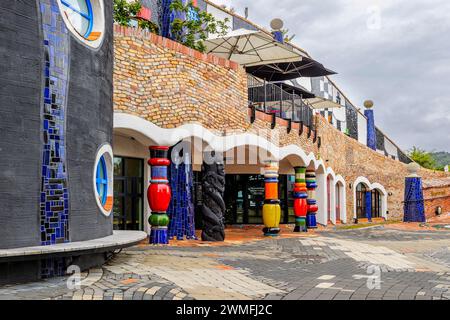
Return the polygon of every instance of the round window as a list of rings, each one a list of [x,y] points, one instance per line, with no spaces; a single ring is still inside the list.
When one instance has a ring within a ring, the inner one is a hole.
[[[95,166],[93,176],[95,198],[98,206],[104,215],[110,216],[113,206],[113,158],[112,149],[109,144],[104,144],[99,150],[96,157],[95,162]]]
[[[67,27],[77,39],[90,46],[95,48],[99,47],[103,38],[105,30],[104,29],[105,23],[103,3],[103,0],[59,0],[58,2],[63,19],[65,22]]]

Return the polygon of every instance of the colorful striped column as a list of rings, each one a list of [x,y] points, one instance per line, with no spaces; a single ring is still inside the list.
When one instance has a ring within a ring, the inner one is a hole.
[[[307,214],[306,218],[307,228],[317,228],[316,215],[316,214],[318,210],[317,202],[315,198],[315,190],[317,187],[316,178],[316,174],[314,170],[307,170],[306,173],[306,186],[308,191],[307,208]]]
[[[308,196],[306,184],[306,167],[295,167],[295,182],[293,190],[294,206],[295,221],[295,225],[294,232],[307,232],[306,218],[308,209],[307,200]]]
[[[152,212],[148,220],[151,227],[151,231],[149,241],[152,244],[168,244],[168,230],[169,218],[166,213],[170,204],[171,196],[171,188],[170,188],[167,174],[168,170],[167,169],[170,164],[170,160],[168,158],[168,153],[169,147],[161,147],[150,147],[150,158],[148,163],[151,167],[151,178],[150,185],[147,192],[148,203]]]
[[[280,201],[278,197],[278,162],[270,161],[266,163],[264,172],[265,182],[265,199],[263,209],[263,221],[265,226],[263,230],[265,236],[277,236],[280,231],[279,225],[281,216],[281,212]]]

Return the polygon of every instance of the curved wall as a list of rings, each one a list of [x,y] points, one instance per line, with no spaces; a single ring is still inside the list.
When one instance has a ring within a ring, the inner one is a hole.
[[[68,203],[60,206],[67,210],[69,234],[66,241],[79,241],[102,237],[112,234],[112,216],[105,217],[97,207],[93,187],[93,176],[97,149],[104,143],[112,144],[112,67],[113,63],[112,30],[112,1],[104,1],[106,28],[103,43],[98,50],[90,49],[70,35],[64,51],[68,54],[68,61],[55,59],[56,73],[67,66],[68,82],[54,90],[56,101],[49,101],[46,79],[55,81],[50,70],[50,77],[45,69],[46,58],[43,26],[52,24],[52,17],[46,13],[41,15],[41,4],[50,6],[56,4],[55,0],[17,1],[4,0],[0,6],[0,58],[2,62],[0,69],[0,224],[0,249],[45,244],[41,236],[43,223],[41,209],[51,198],[42,199],[41,181],[44,171],[46,144],[53,143],[44,134],[45,109],[49,112],[55,103],[65,105],[60,116],[63,125],[58,129],[65,138],[65,152],[65,161],[60,161],[62,167],[58,170],[66,170],[67,180]],[[62,48],[63,44],[55,40],[54,47]],[[51,224],[58,222],[48,219],[45,223]],[[61,100],[58,94],[65,95]],[[68,90],[57,90],[64,87]],[[49,157],[60,157],[54,154]],[[55,80],[66,79],[62,77]]]
[[[112,214],[108,217],[101,213],[96,203],[93,187],[93,175],[96,153],[103,143],[112,144],[113,113],[112,92],[113,88],[112,77],[113,59],[112,1],[104,0],[105,20],[105,33],[103,43],[99,49],[95,50],[82,44],[72,36],[70,43],[70,75],[68,93],[67,118],[67,160],[69,172],[70,207],[70,224],[71,241],[79,241],[93,239],[106,236],[112,234]]]
[[[39,202],[40,178],[41,141],[39,133],[41,126],[40,106],[42,62],[43,58],[40,29],[40,19],[36,1],[22,1],[6,0],[1,2],[0,11],[0,125],[0,248],[17,247],[31,245],[36,245],[40,243],[38,206]]]

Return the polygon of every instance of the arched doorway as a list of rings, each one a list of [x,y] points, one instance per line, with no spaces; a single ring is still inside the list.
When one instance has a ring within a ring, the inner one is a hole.
[[[359,183],[356,188],[356,217],[359,219],[370,218],[379,218],[383,217],[383,194],[377,189],[370,190],[364,183]]]
[[[337,183],[335,187],[335,191],[336,207],[335,211],[336,213],[336,223],[341,222],[341,187],[339,183]]]
[[[329,175],[327,177],[327,224],[331,222],[331,181],[330,181],[331,179]]]
[[[366,177],[359,177],[354,181],[353,196],[353,217],[358,219],[363,218],[382,218],[387,219],[388,207],[387,198],[388,194],[384,186],[378,183],[371,183]]]
[[[360,219],[363,218],[367,218],[367,212],[366,207],[368,187],[363,183],[359,183],[356,188],[356,218]]]

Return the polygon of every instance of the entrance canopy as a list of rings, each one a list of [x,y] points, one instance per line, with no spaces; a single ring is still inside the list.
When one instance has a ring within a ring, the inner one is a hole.
[[[337,73],[326,68],[320,63],[308,57],[302,57],[300,61],[282,62],[276,62],[268,64],[255,66],[247,66],[246,71],[256,77],[270,81],[281,81],[290,80],[302,77],[316,77],[336,74]]]
[[[325,99],[321,97],[314,97],[316,98],[305,99],[305,101],[311,108],[316,109],[324,109],[329,108],[327,109],[334,108],[339,108],[343,107],[339,104],[330,100]]]
[[[245,67],[251,66],[262,65],[273,63],[285,63],[297,61],[302,61],[303,55],[297,50],[280,42],[276,41],[272,35],[262,31],[256,31],[244,29],[236,29],[224,36],[218,37],[213,37],[205,41],[207,52],[226,59],[234,61]]]

